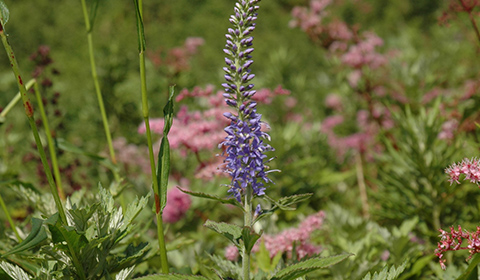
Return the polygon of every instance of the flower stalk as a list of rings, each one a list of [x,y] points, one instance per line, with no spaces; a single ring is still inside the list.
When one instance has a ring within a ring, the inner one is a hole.
[[[55,148],[48,120],[44,109],[43,102],[41,96],[39,87],[37,82],[34,83],[34,89],[37,101],[41,115],[42,121],[44,127],[51,160],[52,166],[53,171],[58,193],[61,199],[65,201],[65,195],[60,174]]]
[[[145,55],[145,37],[143,25],[143,4],[141,0],[134,0],[134,3],[136,11],[139,52],[140,77],[141,83],[142,107],[142,113],[146,129],[146,133],[152,177],[152,187],[154,192],[156,208],[157,232],[162,271],[165,275],[169,273],[169,268],[164,234],[162,213],[166,200],[165,196],[166,194],[166,190],[160,190],[159,179],[155,175],[157,171],[153,149],[153,145],[149,119],[149,115],[148,96],[146,78]],[[167,139],[167,146],[168,144],[168,140],[164,134],[164,138]],[[158,162],[159,166],[162,162]]]
[[[82,7],[84,18],[87,35],[88,48],[91,68],[91,71],[97,98],[102,119],[111,161],[116,167],[117,164],[115,152],[113,146],[108,120],[102,95],[95,62],[93,44],[92,31],[92,27],[90,19],[88,15],[87,8],[85,0],[81,0]],[[117,169],[116,168],[112,170],[116,182],[119,183],[121,179]]]
[[[34,111],[32,103],[27,95],[27,91],[22,79],[19,67],[14,53],[9,42],[2,23],[0,23],[0,36],[8,57],[17,82],[24,107],[36,144],[47,179],[47,180],[61,219],[64,224],[67,224],[67,220],[64,208],[62,203],[48,163],[38,131],[34,118]]]
[[[228,192],[241,204],[243,199],[244,213],[244,227],[252,229],[253,225],[253,197],[264,195],[265,184],[272,181],[266,176],[269,172],[266,165],[269,161],[264,153],[274,149],[269,145],[264,143],[264,139],[270,140],[269,135],[261,130],[261,115],[256,113],[256,103],[250,99],[257,92],[253,90],[254,84],[249,82],[256,76],[251,71],[250,67],[253,63],[251,54],[254,50],[252,46],[253,38],[250,34],[254,31],[258,8],[257,4],[261,0],[243,0],[237,2],[234,8],[234,13],[229,20],[233,27],[228,29],[226,44],[224,52],[227,56],[225,59],[226,67],[224,67],[226,83],[222,84],[224,88],[224,96],[226,104],[234,109],[236,113],[224,113],[225,117],[230,120],[230,125],[225,128],[227,135],[225,140],[219,145],[225,147],[226,158],[224,162],[224,171],[230,175],[231,179]],[[247,249],[247,244],[243,244],[242,252],[243,280],[250,280],[250,253],[251,249]]]

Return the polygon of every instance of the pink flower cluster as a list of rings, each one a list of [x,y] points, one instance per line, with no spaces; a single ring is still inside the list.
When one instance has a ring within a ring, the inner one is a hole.
[[[361,131],[345,136],[338,136],[333,129],[344,122],[344,117],[341,115],[333,115],[325,118],[320,129],[321,132],[327,135],[328,139],[328,144],[337,151],[337,155],[339,159],[343,159],[347,151],[351,149],[355,150],[361,153],[365,153],[373,149],[379,149],[375,144],[375,136],[378,132],[378,125],[370,120],[370,113],[364,110],[361,110],[357,112],[356,122],[357,120],[357,126]],[[373,110],[373,117],[377,119],[385,129],[389,129],[394,125],[389,111],[382,107],[378,107]]]
[[[196,172],[196,177],[207,180],[211,179],[217,176],[225,176],[227,175],[218,168],[223,162],[223,156],[213,156],[220,153],[217,150],[219,144],[225,139],[226,135],[224,128],[229,125],[230,120],[225,118],[224,114],[227,110],[224,105],[224,100],[223,91],[214,92],[214,88],[211,84],[203,88],[197,86],[192,90],[183,89],[176,98],[177,103],[189,98],[195,99],[195,103],[201,106],[200,110],[190,111],[187,105],[182,106],[173,120],[173,124],[168,136],[171,148],[180,150],[182,156],[186,156],[190,153],[194,153],[199,161],[199,167]],[[279,85],[273,90],[263,88],[258,90],[256,96],[258,102],[270,104],[276,95],[287,95],[291,93]],[[152,132],[161,135],[163,132],[164,122],[163,118],[153,119],[150,119],[150,127]],[[203,151],[209,151],[215,153],[209,159],[202,160],[199,153]],[[138,128],[138,133],[143,134],[147,131],[144,122]],[[267,130],[269,127],[265,124],[261,131]]]
[[[480,228],[479,226],[475,232],[470,232],[463,230],[459,224],[457,231],[452,226],[449,233],[439,228],[440,234],[440,241],[436,250],[435,251],[436,256],[439,257],[439,261],[442,269],[446,270],[444,255],[444,253],[448,251],[469,250],[470,255],[467,260],[468,260],[475,254],[480,252]],[[468,245],[465,247],[461,246],[464,241],[466,241]]]
[[[166,53],[161,50],[155,52],[151,52],[148,54],[155,67],[159,67],[165,65],[168,67],[173,74],[177,74],[190,68],[189,59],[190,61],[191,57],[197,53],[199,47],[205,43],[204,39],[199,37],[190,37],[185,40],[184,45],[180,47],[176,47],[171,49]]]
[[[126,139],[122,137],[113,140],[113,147],[116,152],[117,158],[116,156],[117,163],[121,164],[128,175],[136,176],[141,172],[145,174],[150,174],[151,170],[150,163],[148,159],[148,152],[147,148],[128,143]]]
[[[452,185],[454,181],[459,184],[460,175],[464,173],[465,177],[464,180],[469,180],[473,183],[480,184],[480,161],[476,158],[469,159],[465,158],[462,162],[453,164],[449,167],[445,169],[445,174],[446,172],[449,176],[448,180]]]
[[[162,217],[164,222],[169,223],[175,223],[184,217],[186,212],[190,208],[191,204],[191,200],[189,195],[184,193],[177,188],[174,188],[167,191],[167,204],[164,209]]]
[[[275,235],[264,234],[253,247],[252,252],[258,252],[261,242],[264,242],[266,248],[270,253],[270,257],[272,258],[276,255],[286,253],[287,258],[292,258],[293,254],[293,250],[295,247],[295,252],[298,259],[302,259],[306,256],[311,256],[320,253],[322,247],[314,245],[309,242],[311,234],[322,227],[324,220],[326,214],[322,211],[309,216],[296,228],[289,228]],[[238,257],[238,251],[236,247],[232,245],[227,247],[225,251],[225,257],[234,262]]]

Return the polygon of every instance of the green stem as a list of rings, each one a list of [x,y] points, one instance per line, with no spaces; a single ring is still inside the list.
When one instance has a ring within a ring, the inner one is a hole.
[[[156,212],[157,226],[158,243],[159,245],[160,255],[162,271],[165,275],[169,273],[169,269],[168,260],[166,253],[166,245],[164,235],[163,223],[162,214],[161,212],[157,213]]]
[[[46,156],[38,131],[34,118],[34,112],[32,104],[27,94],[26,88],[21,77],[20,70],[17,63],[15,55],[8,40],[7,36],[1,23],[0,24],[0,36],[8,57],[20,91],[22,100],[25,110],[37,147],[41,160],[50,188],[52,194],[60,216],[65,225],[67,224],[67,220],[64,208],[58,193],[56,187]]]
[[[39,108],[41,114],[42,122],[44,126],[46,136],[52,164],[52,166],[56,183],[57,189],[61,199],[64,200],[65,196],[64,190],[62,186],[62,182],[58,165],[57,157],[54,144],[51,133],[48,120],[45,112],[39,88],[38,83],[35,83],[34,88]]]
[[[105,108],[103,98],[101,91],[100,86],[98,79],[98,75],[96,69],[93,46],[92,30],[85,0],[81,0],[86,30],[87,32],[87,37],[89,54],[91,69],[92,76],[100,110],[104,128],[104,130],[107,140],[110,156],[112,162],[116,167],[117,163],[115,153],[112,142],[111,135]],[[121,179],[117,170],[113,170],[113,174],[116,182],[120,182]]]
[[[17,230],[14,222],[10,215],[2,197],[0,193],[0,204],[5,213],[5,214],[10,225],[10,226],[14,232],[15,236],[16,236],[19,243],[23,241],[23,240],[20,236]]]
[[[252,204],[253,192],[252,187],[248,186],[246,190],[246,192],[244,204],[245,211],[244,216],[244,226],[247,227],[252,228]],[[243,276],[243,280],[249,280],[250,278],[250,254],[244,246],[242,254],[242,262]]]
[[[148,96],[146,80],[145,53],[145,37],[143,25],[143,8],[141,0],[134,0],[136,10],[137,24],[137,29],[139,48],[139,61],[141,85],[142,103],[142,113],[146,128],[146,133],[149,155],[152,178],[152,185],[155,196],[158,240],[162,270],[163,273],[168,274],[169,272],[167,253],[164,236],[163,228],[162,211],[160,211],[159,184],[156,174],[156,168],[151,131],[149,123],[149,115]]]
[[[0,114],[0,120],[5,119],[5,118],[11,109],[23,98],[21,98],[21,94],[19,91],[16,96],[10,101]],[[36,82],[35,79],[31,79],[31,80],[27,82],[26,87],[27,92],[34,84]]]

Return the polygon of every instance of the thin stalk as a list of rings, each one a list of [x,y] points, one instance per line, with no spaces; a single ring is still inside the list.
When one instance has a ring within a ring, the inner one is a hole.
[[[252,203],[253,191],[252,187],[246,187],[246,192],[244,204],[245,211],[244,216],[244,226],[251,228],[252,226]],[[250,278],[250,254],[247,250],[245,246],[244,246],[242,254],[242,259],[243,279],[245,280],[249,280]]]
[[[360,152],[359,152],[355,154],[356,162],[356,170],[357,180],[359,188],[361,202],[362,204],[362,209],[363,215],[366,219],[367,218],[369,217],[369,207],[367,193],[364,175],[362,160]]]
[[[51,159],[53,171],[58,193],[61,199],[65,201],[65,195],[64,190],[62,186],[62,182],[58,165],[57,157],[54,144],[52,137],[50,128],[49,124],[44,108],[39,88],[38,83],[35,83],[34,88],[35,93],[37,101],[41,115],[42,121],[44,127]]]
[[[25,86],[21,77],[20,70],[17,63],[15,55],[8,40],[7,36],[1,23],[0,24],[0,36],[8,57],[20,91],[22,100],[29,123],[31,127],[32,131],[42,163],[50,188],[52,194],[60,216],[65,225],[67,224],[67,220],[64,208],[58,193],[46,156],[38,131],[34,118],[34,110],[31,101],[27,95],[27,91]]]
[[[21,94],[19,91],[15,96],[3,110],[4,111],[0,112],[0,120],[4,119],[12,108],[23,98],[21,98]],[[26,87],[27,92],[34,84],[36,82],[35,79],[31,79],[31,80],[27,82]]]
[[[157,190],[159,190],[159,183],[156,174],[156,168],[151,131],[149,123],[149,115],[148,96],[146,78],[145,55],[145,36],[143,26],[143,8],[141,0],[134,0],[136,10],[137,22],[137,30],[139,46],[139,61],[141,85],[142,105],[142,113],[146,128],[146,133],[152,177],[152,185],[155,195],[157,226],[157,235],[161,260],[162,272],[168,275],[169,270],[166,246],[164,237],[163,226],[162,213],[160,210],[160,199]]]
[[[86,30],[87,32],[87,37],[89,54],[91,69],[92,76],[100,110],[107,142],[112,163],[116,166],[117,164],[116,157],[112,142],[111,135],[103,99],[98,78],[95,62],[93,44],[92,34],[92,30],[85,0],[81,0]],[[119,174],[117,170],[112,170],[116,183],[121,181]]]
[[[5,214],[10,225],[10,226],[14,232],[15,236],[16,236],[19,243],[23,241],[23,240],[20,236],[17,230],[14,222],[10,215],[8,210],[0,193],[0,205],[5,213]]]
[[[474,30],[478,40],[478,41],[480,45],[480,32],[476,23],[474,15],[472,13],[472,8],[469,8],[467,4],[463,1],[465,0],[459,0],[460,3],[464,9],[468,14]]]

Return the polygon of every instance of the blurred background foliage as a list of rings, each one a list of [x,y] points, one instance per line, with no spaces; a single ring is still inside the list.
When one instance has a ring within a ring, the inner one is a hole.
[[[306,215],[322,210],[327,210],[326,230],[316,238],[328,253],[354,252],[358,255],[322,274],[337,279],[360,279],[368,271],[409,261],[405,278],[440,277],[457,274],[465,264],[462,257],[456,258],[444,275],[432,254],[438,240],[438,229],[460,223],[473,230],[477,224],[480,205],[476,196],[479,188],[467,183],[457,186],[449,186],[443,169],[452,163],[478,154],[478,133],[474,123],[478,118],[479,90],[471,98],[461,99],[466,90],[466,82],[479,80],[478,42],[466,16],[460,15],[447,26],[439,26],[438,19],[448,8],[449,1],[414,0],[372,1],[337,0],[328,7],[330,14],[358,30],[375,32],[385,43],[379,48],[390,60],[378,78],[390,91],[399,92],[408,100],[403,102],[387,97],[374,100],[392,111],[394,128],[380,130],[375,141],[381,148],[370,156],[364,154],[359,163],[351,150],[341,157],[329,144],[328,136],[321,132],[323,120],[336,113],[325,105],[325,99],[331,92],[341,97],[346,120],[335,132],[345,137],[362,129],[355,124],[356,113],[370,104],[348,84],[349,71],[338,58],[330,55],[298,28],[289,27],[294,6],[308,6],[308,0],[262,1],[255,32],[253,73],[256,88],[274,88],[278,85],[290,90],[297,103],[292,109],[284,106],[287,97],[278,96],[271,105],[260,104],[259,111],[271,127],[272,145],[276,150],[271,168],[283,171],[272,175],[275,184],[268,189],[269,196],[278,197],[300,193],[314,193],[312,199],[295,211],[277,213],[275,229],[282,229],[297,221],[300,213]],[[47,83],[44,88],[47,99],[58,98],[51,105],[50,114],[56,123],[55,136],[66,140],[90,153],[106,155],[106,145],[91,78],[84,23],[79,1],[6,0],[11,15],[7,30],[25,78],[32,77],[38,63],[28,58],[43,46],[48,46],[52,62],[39,79]],[[169,84],[176,84],[177,91],[212,84],[218,91],[223,80],[223,47],[234,0],[177,0],[173,1],[144,1],[144,19],[147,44],[147,75],[152,117],[161,117]],[[93,33],[96,62],[113,138],[125,137],[128,143],[145,146],[145,137],[136,131],[142,121],[135,18],[132,2],[100,1]],[[195,253],[223,253],[224,242],[201,227],[203,219],[238,221],[239,214],[223,206],[194,199],[191,212],[180,222],[171,226],[170,241],[186,234],[190,244],[172,253],[172,261],[179,271],[196,273],[203,270]],[[0,182],[16,180],[43,188],[27,121],[19,104],[1,127]],[[89,156],[60,152],[64,175],[70,176],[70,192],[83,187],[94,189],[99,180],[106,186],[112,178],[105,168]],[[229,182],[221,178],[206,182],[193,177],[198,161],[192,153],[185,157],[174,151],[172,185],[181,184],[179,177],[189,178],[190,188],[224,196],[227,189],[219,185]],[[154,62],[169,54],[169,50],[183,45],[188,37],[201,37],[205,42],[188,62],[188,66],[180,72]],[[17,91],[6,55],[0,57],[0,107],[5,107]],[[1,188],[15,217],[21,221],[35,210],[35,205],[28,205],[3,183]],[[131,185],[126,192],[142,195],[149,190],[148,175],[126,176]],[[438,138],[444,123],[455,118],[460,124],[453,138],[447,141]],[[361,181],[367,186],[369,212],[365,213],[358,188]],[[186,104],[193,108],[202,108],[194,99],[186,99],[175,105],[177,109]],[[424,102],[425,95],[434,90],[441,92],[432,101]],[[301,115],[301,121],[291,121],[289,115]],[[145,271],[159,266],[151,262]],[[392,257],[381,257],[387,250]],[[0,232],[8,231],[3,223]]]

